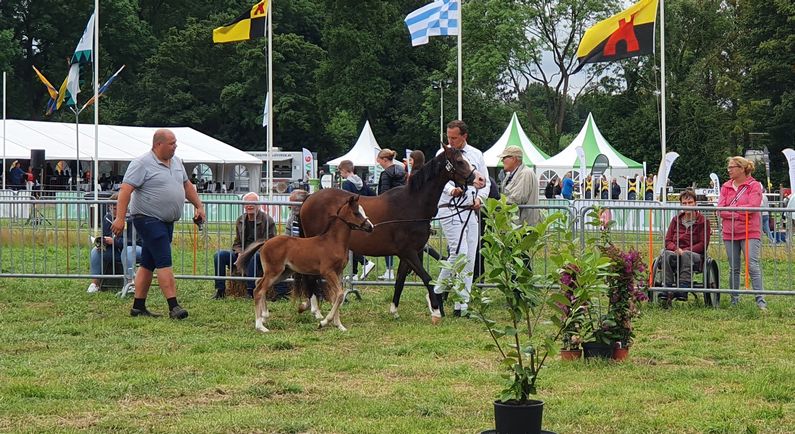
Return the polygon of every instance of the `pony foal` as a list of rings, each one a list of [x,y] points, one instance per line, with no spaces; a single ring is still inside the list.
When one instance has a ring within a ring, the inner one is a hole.
[[[319,327],[324,327],[331,322],[342,331],[347,331],[340,321],[339,308],[345,298],[340,278],[348,259],[348,249],[352,230],[372,231],[374,227],[359,204],[359,196],[353,196],[346,199],[339,207],[335,215],[328,221],[326,229],[322,234],[309,238],[301,238],[285,236],[278,236],[266,241],[259,247],[260,258],[263,268],[263,276],[258,282],[254,291],[255,311],[255,328],[261,332],[269,332],[264,323],[269,316],[265,294],[271,290],[273,285],[287,278],[293,273],[298,273],[319,276],[327,281],[324,297],[332,303],[332,308],[324,319],[320,321]],[[253,253],[258,246],[253,244],[246,253]],[[239,255],[245,259],[245,254]]]

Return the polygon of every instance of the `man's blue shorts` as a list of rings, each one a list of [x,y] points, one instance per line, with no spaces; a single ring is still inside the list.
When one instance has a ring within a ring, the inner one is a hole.
[[[142,252],[140,266],[152,271],[156,269],[172,267],[171,243],[173,238],[173,233],[174,223],[170,222],[166,223],[156,218],[147,216],[134,216],[133,223],[137,232],[140,236],[142,240]]]

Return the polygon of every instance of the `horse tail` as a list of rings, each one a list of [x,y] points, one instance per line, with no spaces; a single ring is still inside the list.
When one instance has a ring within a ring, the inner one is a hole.
[[[239,254],[235,264],[238,270],[244,270],[248,262],[249,258],[257,252],[267,240],[263,238],[262,240],[258,240],[248,246],[244,251]]]

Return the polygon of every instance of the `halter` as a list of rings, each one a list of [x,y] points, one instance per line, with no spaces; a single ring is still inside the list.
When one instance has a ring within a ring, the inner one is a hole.
[[[338,218],[347,225],[350,229],[355,230],[359,230],[366,231],[366,223],[370,223],[370,227],[371,225],[374,229],[374,225],[370,222],[369,218],[366,217],[362,223],[357,225],[346,220],[340,216],[342,210],[345,206],[349,206],[347,201],[340,206],[336,213],[334,217]],[[357,202],[358,204],[358,199]]]

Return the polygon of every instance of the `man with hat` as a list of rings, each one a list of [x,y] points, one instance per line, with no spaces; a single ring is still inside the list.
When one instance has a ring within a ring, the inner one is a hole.
[[[507,146],[499,157],[501,159],[506,175],[502,182],[500,187],[501,193],[505,195],[509,203],[520,205],[537,205],[539,194],[537,179],[533,169],[523,164],[523,151],[517,146]],[[535,225],[538,221],[539,214],[538,209],[520,209],[520,222],[530,225]]]

